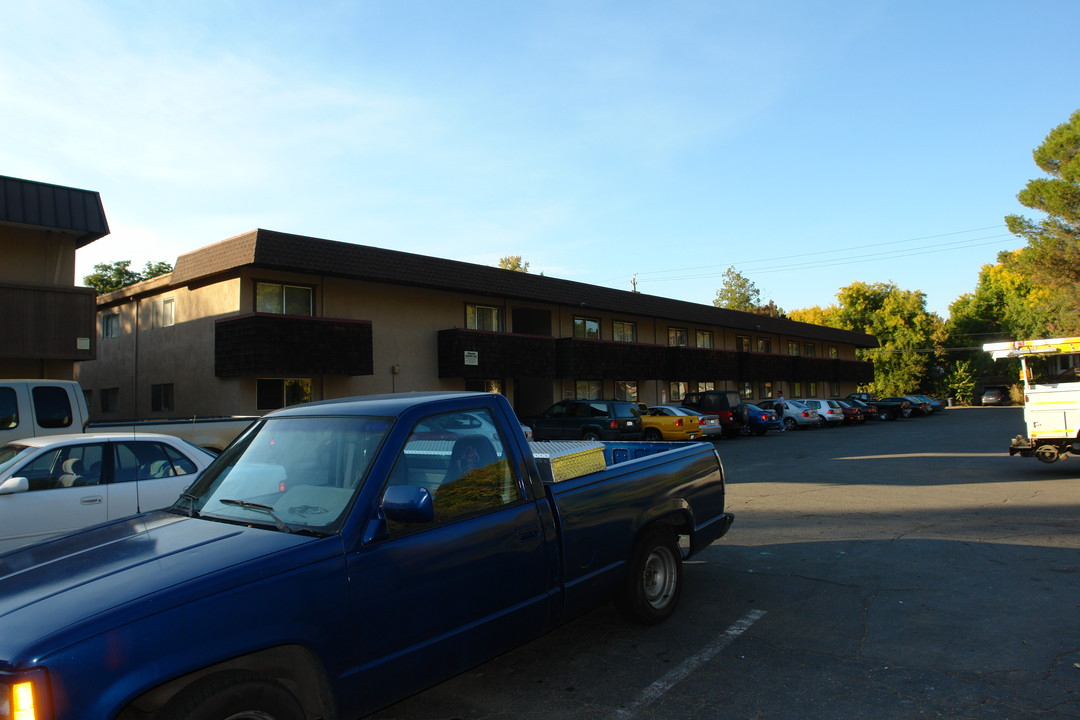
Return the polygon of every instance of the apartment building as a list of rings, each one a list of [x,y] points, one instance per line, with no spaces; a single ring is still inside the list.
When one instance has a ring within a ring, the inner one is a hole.
[[[874,336],[498,268],[258,229],[177,257],[173,272],[97,298],[97,359],[80,363],[76,375],[91,396],[92,412],[100,418],[256,414],[299,402],[374,393],[471,389],[503,392],[521,414],[532,413],[566,397],[634,399],[646,403],[677,402],[685,392],[702,389],[733,389],[749,400],[785,395],[843,396],[872,379],[872,365],[856,359],[856,349],[878,347]]]
[[[93,290],[75,285],[75,251],[108,234],[109,230],[100,197],[96,192],[9,177],[0,176],[0,297],[3,316],[0,326],[0,378],[45,378],[72,379],[76,362],[94,359],[96,350],[95,295]]]

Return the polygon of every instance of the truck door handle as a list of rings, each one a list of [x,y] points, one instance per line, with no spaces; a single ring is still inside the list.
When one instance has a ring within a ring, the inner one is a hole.
[[[103,498],[100,496],[89,496],[81,499],[81,504],[86,505],[102,504]]]
[[[529,525],[518,528],[519,539],[523,540],[530,540],[540,536],[540,528],[539,524],[534,523]]]

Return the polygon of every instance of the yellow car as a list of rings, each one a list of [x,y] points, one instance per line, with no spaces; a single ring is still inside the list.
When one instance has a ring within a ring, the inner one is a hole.
[[[640,408],[643,431],[643,439],[647,441],[673,441],[692,440],[701,437],[701,430],[698,416],[674,416],[666,414],[661,410],[640,404]]]

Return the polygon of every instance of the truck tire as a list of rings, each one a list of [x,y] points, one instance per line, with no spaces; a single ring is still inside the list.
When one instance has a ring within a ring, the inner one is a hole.
[[[302,707],[293,695],[283,686],[269,677],[245,670],[236,670],[208,676],[194,683],[178,693],[162,710],[156,717],[160,720],[304,720],[306,716]]]
[[[630,560],[626,580],[616,599],[616,605],[621,614],[629,620],[643,624],[656,624],[670,617],[674,612],[681,596],[682,584],[682,559],[675,535],[666,528],[655,527],[642,535],[635,543]]]
[[[1058,447],[1050,444],[1044,444],[1036,448],[1033,455],[1042,462],[1051,464],[1056,462],[1063,457],[1060,452]]]
[[[647,428],[644,433],[644,440],[649,441],[663,441],[662,433],[655,428]]]

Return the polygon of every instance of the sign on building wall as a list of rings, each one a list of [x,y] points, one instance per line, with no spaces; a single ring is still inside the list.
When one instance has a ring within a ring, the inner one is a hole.
[[[478,366],[479,362],[478,351],[464,351],[464,366]]]

